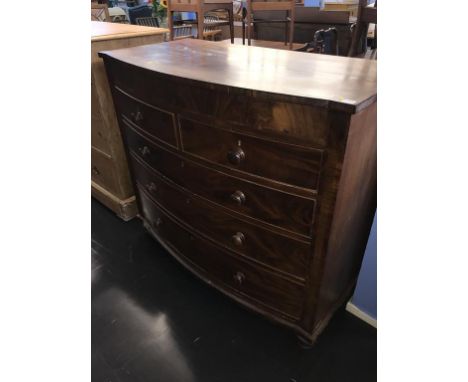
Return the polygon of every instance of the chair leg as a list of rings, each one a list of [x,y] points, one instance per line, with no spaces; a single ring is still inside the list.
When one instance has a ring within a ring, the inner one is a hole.
[[[289,50],[293,50],[294,30],[295,12],[295,8],[293,7],[290,13],[290,22],[289,43]]]
[[[242,41],[243,45],[245,45],[245,41],[246,33],[245,29],[246,25],[245,26],[245,21],[246,20],[242,19]]]
[[[204,22],[204,13],[202,12],[198,12],[197,15],[197,28],[198,34],[197,38],[203,40]]]
[[[284,45],[286,46],[288,43],[288,38],[289,24],[288,19],[289,21],[289,15],[290,17],[289,11],[286,11],[285,28],[285,36]]]
[[[247,34],[248,44],[250,47],[251,43],[252,25],[251,15],[251,9],[248,8],[247,13]]]
[[[230,34],[231,39],[231,43],[234,44],[234,24],[233,9],[232,4],[231,2],[231,7],[232,8],[228,9],[229,22]]]
[[[168,11],[168,22],[169,36],[169,40],[172,41],[174,40],[174,36],[173,19],[173,11],[169,10],[171,11]]]

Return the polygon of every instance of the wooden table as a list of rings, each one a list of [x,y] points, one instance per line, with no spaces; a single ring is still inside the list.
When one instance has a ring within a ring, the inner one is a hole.
[[[255,40],[251,40],[251,46],[267,48],[285,50],[289,50],[289,45],[285,45],[283,41],[277,41]],[[305,46],[301,43],[293,43],[293,49],[291,50],[297,50]],[[235,38],[234,43],[236,45],[243,45],[242,40],[242,38]],[[230,44],[232,42],[228,39],[229,40],[225,40],[219,41],[219,43]],[[246,46],[247,44],[247,38],[246,40]]]
[[[91,161],[92,195],[115,212],[119,216],[125,220],[129,220],[137,214],[137,208],[133,188],[130,181],[127,164],[109,85],[102,60],[98,56],[99,51],[133,47],[140,45],[163,42],[167,29],[147,27],[133,25],[91,21],[91,47],[92,51],[91,62],[92,76],[91,80],[92,114],[91,126],[92,132],[92,154]]]

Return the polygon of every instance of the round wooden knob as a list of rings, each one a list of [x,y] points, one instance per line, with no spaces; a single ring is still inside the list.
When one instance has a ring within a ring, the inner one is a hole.
[[[96,166],[93,166],[92,171],[93,174],[95,175],[99,175],[100,173],[100,172]]]
[[[146,188],[151,192],[156,192],[157,190],[158,189],[156,184],[152,182],[150,182],[150,183],[146,185]]]
[[[143,120],[143,114],[139,111],[135,111],[137,112],[131,113],[131,117],[132,116],[134,122],[138,122],[142,120]]]
[[[234,280],[237,284],[241,285],[245,279],[245,275],[241,272],[236,272],[233,276]]]
[[[239,147],[238,147],[234,150],[232,150],[228,152],[227,157],[228,161],[232,164],[235,165],[239,165],[245,158],[245,152]]]
[[[246,199],[245,194],[241,191],[235,191],[230,197],[234,202],[240,206],[245,204]]]
[[[141,147],[143,148],[139,148],[139,150],[142,156],[144,156],[150,154],[150,149],[146,146]]]
[[[231,237],[233,244],[239,247],[243,246],[245,242],[245,236],[243,233],[239,232],[238,232]]]
[[[158,217],[154,222],[154,226],[157,227],[161,226],[162,222],[162,219]]]

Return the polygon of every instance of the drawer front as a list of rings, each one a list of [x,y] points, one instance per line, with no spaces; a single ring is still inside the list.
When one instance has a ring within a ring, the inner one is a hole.
[[[287,315],[289,319],[296,320],[300,317],[304,292],[304,288],[300,285],[286,280],[245,261],[240,260],[228,252],[219,248],[210,242],[187,230],[170,218],[151,201],[143,191],[140,196],[143,214],[148,223],[161,240],[176,250],[183,258],[201,269],[206,273],[205,277],[211,282],[251,303],[268,307]]]
[[[118,112],[124,117],[151,136],[152,138],[177,147],[175,120],[174,114],[143,103],[122,93],[118,89],[115,93],[115,98]]]
[[[117,182],[115,165],[113,161],[110,157],[105,154],[98,151],[92,148],[91,153],[91,176],[92,180],[112,193],[119,195],[118,183]]]
[[[202,200],[184,191],[171,182],[163,179],[137,160],[132,158],[135,174],[140,188],[144,188],[147,193],[162,206],[178,218],[198,231],[233,251],[258,261],[276,269],[304,280],[310,246],[307,242],[296,240],[274,233],[238,219],[224,212],[219,208],[215,208]]]
[[[231,210],[305,236],[309,236],[313,217],[315,204],[314,200],[285,193],[249,182],[200,165],[170,152],[150,142],[132,129],[127,127],[127,138],[131,151],[152,167],[179,185],[196,194],[206,198]]]
[[[208,161],[266,178],[304,188],[317,191],[322,159],[322,150],[308,148],[295,145],[280,143],[248,136],[242,134],[213,127],[187,119],[180,118],[181,142],[184,151]]]

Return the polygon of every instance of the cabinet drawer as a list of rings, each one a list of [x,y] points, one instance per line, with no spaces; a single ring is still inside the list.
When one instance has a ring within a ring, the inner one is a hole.
[[[138,127],[143,130],[153,138],[176,147],[177,145],[175,123],[175,119],[174,114],[154,107],[146,104],[126,95],[117,89],[115,92],[115,98],[118,112],[125,118],[133,123]]]
[[[136,159],[132,159],[136,176],[140,189],[142,189],[161,205],[178,218],[198,231],[237,253],[256,260],[261,263],[304,280],[306,275],[307,260],[310,249],[309,242],[294,240],[286,236],[280,235],[235,218],[218,207],[214,207],[198,197],[184,191],[171,182],[164,179],[150,170]]]
[[[162,241],[174,249],[178,254],[203,271],[202,276],[210,282],[238,295],[244,300],[253,300],[256,304],[260,304],[287,315],[291,319],[297,319],[301,313],[304,288],[300,285],[287,280],[261,268],[233,256],[229,251],[220,249],[215,245],[184,228],[173,220],[160,209],[147,197],[145,193],[141,193],[140,198],[143,214],[147,222]]]
[[[107,155],[96,150],[92,147],[91,154],[91,176],[92,180],[112,193],[120,195],[117,184],[116,175],[116,171],[114,162],[112,158]]]
[[[208,161],[266,178],[304,188],[317,191],[322,159],[322,150],[287,144],[257,138],[234,132],[213,127],[184,118],[179,118],[180,124],[182,149],[186,152]]]
[[[309,237],[315,206],[315,200],[285,193],[225,174],[190,161],[150,142],[132,129],[126,128],[127,139],[131,152],[153,168],[186,189],[211,201],[231,210],[279,227],[304,235]]]

